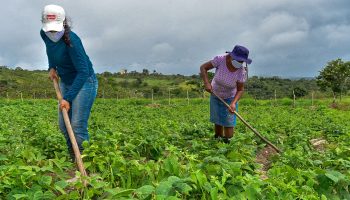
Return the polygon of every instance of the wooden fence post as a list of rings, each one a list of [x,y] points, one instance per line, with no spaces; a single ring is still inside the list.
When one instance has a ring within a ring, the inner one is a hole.
[[[187,89],[187,102],[189,106],[189,91]]]
[[[103,97],[103,103],[105,103],[105,91],[103,89],[102,99]]]
[[[293,106],[295,109],[295,104],[296,98],[294,90],[293,91]]]
[[[271,107],[273,107],[274,106],[272,97],[270,100]]]
[[[257,106],[257,99],[255,95],[254,99],[255,107]]]
[[[154,104],[154,90],[152,88],[151,92],[152,104]]]
[[[170,106],[170,87],[168,90],[168,95],[169,99],[168,103]]]

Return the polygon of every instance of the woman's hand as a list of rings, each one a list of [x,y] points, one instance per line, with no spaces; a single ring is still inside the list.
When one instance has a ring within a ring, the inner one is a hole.
[[[212,93],[212,87],[210,83],[205,83],[205,85],[204,86],[206,91],[210,93]]]
[[[70,103],[67,101],[63,99],[60,101],[60,108],[62,111],[64,107],[67,111],[68,112],[70,108]]]
[[[236,112],[236,103],[233,103],[233,101],[230,105],[230,107],[229,111],[232,113],[234,113],[235,110]]]
[[[50,80],[54,80],[54,79],[58,80],[58,76],[56,70],[53,68],[51,68],[49,72],[49,78]]]

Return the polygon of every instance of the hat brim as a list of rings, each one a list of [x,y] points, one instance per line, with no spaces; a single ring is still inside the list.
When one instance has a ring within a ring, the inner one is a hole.
[[[252,62],[253,61],[249,58],[246,58],[248,59],[238,56],[231,52],[227,52],[225,53],[229,53],[231,57],[235,60],[242,62],[246,62],[247,64],[251,64]]]
[[[58,32],[63,30],[63,22],[51,21],[53,22],[44,23],[42,29],[45,32],[52,31],[56,31]]]

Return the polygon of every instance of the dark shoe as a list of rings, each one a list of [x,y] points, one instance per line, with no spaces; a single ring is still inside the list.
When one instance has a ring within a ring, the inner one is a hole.
[[[73,151],[69,150],[69,154],[70,160],[73,164],[74,163],[76,162],[75,155]]]
[[[214,135],[214,138],[217,139],[221,139],[223,137],[219,135]]]
[[[223,137],[219,135],[214,135],[214,140],[220,142],[224,141],[223,140]]]
[[[225,142],[223,143],[230,144],[231,138],[224,137],[223,141]]]
[[[75,156],[70,156],[70,160],[72,163],[76,163],[76,159]]]

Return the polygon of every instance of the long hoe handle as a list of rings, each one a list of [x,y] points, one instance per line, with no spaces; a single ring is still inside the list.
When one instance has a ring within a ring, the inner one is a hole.
[[[64,108],[63,107],[62,112],[66,128],[72,145],[76,160],[78,168],[82,176],[87,176],[81,156],[75,137],[69,118],[67,110]],[[60,101],[63,99],[62,96],[60,89],[58,85],[57,79],[53,79],[54,86],[58,100]],[[84,186],[86,184],[85,180],[84,182]]]
[[[279,153],[282,152],[279,149],[268,140],[265,138],[256,130],[247,122],[235,111],[233,111],[236,116],[250,129],[261,139],[267,144],[269,145]],[[229,105],[220,97],[213,92],[211,93],[218,98],[228,109],[231,109]]]

